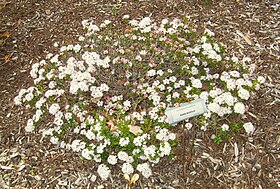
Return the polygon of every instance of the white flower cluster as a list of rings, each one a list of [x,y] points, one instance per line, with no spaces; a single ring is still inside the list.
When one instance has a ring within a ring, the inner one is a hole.
[[[87,35],[78,37],[80,44],[63,46],[59,47],[59,43],[55,43],[55,47],[59,48],[59,53],[55,54],[49,53],[44,60],[33,64],[30,74],[34,81],[35,86],[20,90],[18,95],[14,99],[15,104],[20,105],[24,104],[34,112],[33,117],[27,121],[26,131],[31,133],[46,115],[50,121],[41,131],[44,136],[49,136],[52,143],[62,148],[79,153],[85,159],[94,161],[99,164],[97,172],[102,180],[107,180],[111,173],[110,166],[118,166],[124,174],[132,174],[139,171],[146,179],[153,174],[149,164],[154,164],[160,162],[160,158],[172,155],[172,147],[176,140],[176,134],[169,131],[173,126],[169,125],[165,111],[167,107],[179,106],[182,100],[194,100],[200,98],[204,100],[207,105],[208,111],[197,118],[201,124],[201,129],[206,130],[212,118],[221,117],[232,114],[244,114],[247,108],[244,102],[250,98],[250,91],[266,81],[261,75],[257,80],[252,81],[251,75],[240,72],[238,68],[231,69],[231,65],[225,65],[226,69],[220,72],[217,71],[222,62],[227,61],[221,53],[221,45],[211,40],[214,33],[207,29],[201,38],[196,41],[190,41],[186,34],[190,34],[196,30],[178,19],[169,20],[164,18],[158,27],[148,16],[142,19],[129,21],[130,27],[122,33],[115,34],[107,28],[112,22],[106,19],[102,24],[98,25],[88,20],[82,22],[83,27],[87,30]],[[250,72],[255,66],[248,66],[249,58],[244,58],[241,62],[234,55],[229,61],[235,65],[241,64]],[[244,123],[243,128],[250,135],[256,130],[251,123]],[[224,132],[228,132],[232,129],[229,123],[224,123],[219,128]],[[190,118],[185,125],[188,130],[195,126]],[[103,37],[102,30],[106,30],[107,35]],[[129,19],[128,15],[124,15],[123,19]],[[189,45],[195,43],[193,47]]]
[[[140,173],[141,171],[141,173],[145,178],[149,178],[152,174],[152,171],[148,163],[145,163],[137,165],[137,168],[136,168]]]

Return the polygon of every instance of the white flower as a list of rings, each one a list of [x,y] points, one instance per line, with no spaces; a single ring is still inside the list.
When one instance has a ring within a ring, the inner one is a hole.
[[[160,129],[158,133],[156,135],[156,139],[163,141],[168,141],[169,139],[168,135],[169,131],[165,128],[161,128],[163,129]]]
[[[78,152],[82,150],[84,146],[83,147],[83,143],[79,140],[76,140],[72,141],[71,147],[74,152]]]
[[[25,127],[25,131],[28,132],[32,132],[35,128],[35,127],[33,123],[33,119],[29,119],[27,122],[27,126]]]
[[[242,88],[241,87],[238,91],[238,95],[241,99],[246,100],[248,100],[250,96],[249,90],[248,92],[246,89]]]
[[[159,149],[161,153],[159,154],[161,158],[162,157],[166,155],[169,155],[171,151],[171,147],[169,143],[167,142],[162,143],[160,144],[160,148]]]
[[[229,125],[227,124],[223,124],[221,127],[223,131],[228,131],[229,129]]]
[[[225,92],[227,93],[223,93],[223,99],[226,104],[230,106],[233,106],[234,102],[235,102],[236,98],[234,98],[230,92]]]
[[[142,136],[138,136],[134,138],[133,142],[135,146],[141,146],[144,139]]]
[[[189,123],[189,122],[185,124],[185,126],[189,131],[191,129],[193,125],[191,124],[193,123]]]
[[[169,137],[169,140],[175,140],[176,138],[176,134],[172,133],[170,133],[168,137]]]
[[[214,89],[216,90],[211,90],[209,93],[210,96],[214,98],[222,93],[222,90],[218,88]]]
[[[220,107],[219,104],[215,103],[212,103],[208,104],[208,109],[213,112],[216,113],[218,113],[220,111]]]
[[[150,25],[151,23],[151,19],[148,17],[143,18],[139,23],[138,26],[141,28],[145,28],[145,27]]]
[[[239,88],[240,87],[244,85],[246,85],[246,81],[242,78],[240,78],[236,80],[236,84]]]
[[[240,73],[239,72],[234,70],[235,71],[230,71],[229,73],[232,77],[239,78],[240,77]]]
[[[133,20],[129,21],[129,24],[132,26],[137,26],[138,25],[138,21],[136,20]]]
[[[193,87],[198,88],[202,88],[202,84],[200,80],[198,79],[193,79],[191,82]]]
[[[201,46],[195,46],[192,50],[192,52],[197,53],[199,53],[201,48]]]
[[[210,36],[214,36],[215,34],[213,32],[206,28],[204,33]]]
[[[129,156],[128,155],[126,152],[122,151],[121,151],[117,154],[118,158],[119,159],[123,161],[127,161]]]
[[[97,153],[102,154],[104,151],[104,149],[106,146],[102,144],[101,144],[97,146],[96,151]]]
[[[200,95],[199,97],[205,101],[208,102],[208,98],[209,94],[207,91],[203,91]]]
[[[17,105],[21,105],[22,104],[21,100],[21,96],[19,95],[14,98],[14,103]]]
[[[93,32],[100,31],[99,27],[97,25],[91,24],[87,27],[89,31]]]
[[[262,76],[258,76],[258,78],[257,79],[260,84],[263,84],[265,82],[265,78]]]
[[[84,41],[85,39],[85,37],[81,36],[79,36],[78,40],[80,41]]]
[[[166,25],[168,23],[168,19],[163,19],[161,22],[161,24]]]
[[[169,79],[170,82],[174,82],[178,79],[174,76],[171,76]]]
[[[164,79],[163,82],[163,84],[168,85],[170,83],[169,79]]]
[[[156,75],[156,70],[152,70],[154,69],[150,70],[147,72],[147,76],[152,77]]]
[[[34,97],[33,93],[31,92],[32,93],[27,93],[25,97],[25,98],[27,101],[31,101]]]
[[[130,16],[126,14],[127,15],[123,15],[122,19],[129,19]]]
[[[144,153],[146,157],[151,158],[149,157],[154,157],[156,154],[156,147],[154,145],[150,145],[150,146],[145,148],[144,146]]]
[[[124,163],[122,167],[122,171],[124,174],[128,174],[129,175],[133,173],[134,171],[134,170],[133,166],[129,163]]]
[[[54,89],[56,85],[56,82],[55,81],[51,81],[48,86],[49,86],[50,89]]]
[[[42,110],[38,109],[37,108],[35,115],[33,116],[33,120],[36,122],[38,122],[40,118],[43,113]]]
[[[235,113],[244,114],[245,112],[245,105],[241,102],[237,102],[234,106],[234,111]]]
[[[255,129],[252,123],[250,122],[246,123],[243,125],[243,126],[248,135],[253,133]]]
[[[138,164],[136,169],[140,172],[141,172],[141,173],[145,178],[149,178],[152,174],[152,172],[148,163],[144,163],[142,164]]]
[[[228,90],[234,90],[236,86],[235,80],[233,79],[229,79],[226,81]]]
[[[92,158],[93,152],[86,148],[82,150],[82,157],[83,157],[88,160],[91,160]]]
[[[198,69],[197,68],[193,66],[191,69],[191,71],[193,75],[197,75],[198,73]]]
[[[141,55],[145,56],[147,53],[147,51],[146,50],[142,50],[138,53]]]
[[[161,84],[157,87],[161,90],[159,91],[164,91],[165,89],[165,85],[163,84]]]
[[[86,137],[90,140],[94,140],[96,137],[93,131],[92,133],[92,130],[88,130],[85,134]]]
[[[129,138],[127,137],[125,138],[121,138],[119,142],[120,146],[124,147],[125,146],[129,144]]]
[[[115,165],[117,162],[117,156],[115,155],[111,155],[107,158],[107,162],[112,165]]]
[[[69,121],[71,118],[72,120],[72,113],[71,112],[67,112],[65,115],[65,119]]]
[[[220,79],[223,81],[228,81],[226,80],[230,79],[230,74],[229,73],[224,71],[225,72],[222,72],[221,76],[220,74]]]
[[[58,111],[60,108],[59,104],[53,103],[55,104],[52,104],[49,108],[49,113],[53,115],[55,115]]]
[[[58,63],[59,59],[58,60],[59,56],[60,55],[57,55],[53,56],[50,60],[50,62],[54,63]]]
[[[178,82],[181,86],[185,86],[185,80],[179,80],[179,82]]]
[[[174,92],[172,96],[174,98],[179,98],[180,96],[181,95],[177,92]]]
[[[149,33],[151,31],[152,27],[150,26],[146,27],[145,28],[140,31],[144,33]]]
[[[98,167],[97,172],[103,181],[107,180],[111,171],[109,169],[106,165],[102,164],[101,163]]]
[[[95,154],[93,158],[95,162],[101,163],[100,162],[102,161],[101,156],[100,154]]]
[[[80,51],[81,47],[78,43],[77,45],[74,46],[73,49],[76,53]]]
[[[33,69],[30,71],[30,73],[31,77],[35,79],[36,78],[38,77],[37,72],[38,72],[38,68],[36,69],[31,68]]]
[[[53,144],[58,144],[59,143],[59,139],[56,137],[52,136],[50,139],[50,142]]]
[[[220,52],[220,48],[218,44],[216,42],[214,45],[214,49],[216,52]]]
[[[129,100],[125,100],[127,101],[124,101],[123,105],[126,107],[131,107],[131,102]]]
[[[201,47],[204,49],[206,54],[210,51],[212,50],[212,45],[209,43],[204,43]]]
[[[248,79],[245,80],[247,86],[252,87],[253,85],[252,81],[251,81]],[[244,76],[244,75],[243,74],[243,76]]]

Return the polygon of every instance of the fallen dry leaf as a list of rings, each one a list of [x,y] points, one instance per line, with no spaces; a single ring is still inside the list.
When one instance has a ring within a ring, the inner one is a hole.
[[[111,131],[117,131],[118,129],[117,125],[116,127],[113,121],[111,120],[107,122],[107,124]]]
[[[5,55],[5,63],[7,63],[11,61],[12,54],[7,54],[9,55]]]
[[[134,174],[130,180],[130,178],[128,174],[124,174],[124,176],[128,183],[128,188],[130,189],[136,182],[139,178],[139,175],[138,174]]]
[[[0,6],[1,5],[5,6],[11,3],[10,1],[2,1],[4,2],[0,2]]]
[[[3,32],[5,33],[0,34],[0,37],[7,38],[11,36],[12,35],[8,32]]]
[[[23,22],[21,21],[23,20],[19,19],[18,18],[17,25],[19,25]]]
[[[238,30],[235,32],[244,39],[247,43],[247,44],[252,45],[252,44],[251,40],[250,40],[248,35],[245,36],[245,35]]]
[[[131,126],[130,124],[129,129],[129,131],[135,135],[141,134],[143,132],[140,126]]]
[[[138,174],[134,174],[131,179],[131,181],[130,181],[133,186],[138,179],[139,179],[139,175]]]

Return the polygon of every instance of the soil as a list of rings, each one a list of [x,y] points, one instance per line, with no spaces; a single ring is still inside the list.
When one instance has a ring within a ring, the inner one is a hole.
[[[110,181],[103,182],[98,179],[94,182],[90,178],[96,170],[96,165],[89,161],[82,161],[78,155],[58,148],[42,138],[40,133],[29,134],[24,131],[28,113],[13,104],[13,99],[21,88],[29,86],[31,80],[29,73],[32,64],[45,57],[48,52],[53,52],[53,43],[68,44],[74,43],[77,39],[77,34],[82,32],[81,20],[92,19],[98,23],[106,19],[117,21],[121,19],[123,15],[129,14],[132,19],[150,15],[153,19],[172,18],[190,16],[190,20],[196,23],[199,30],[207,27],[216,34],[216,38],[225,45],[228,52],[242,58],[248,55],[256,65],[255,74],[265,76],[267,80],[260,90],[255,92],[248,102],[249,112],[241,120],[246,121],[252,121],[257,129],[252,136],[242,133],[233,140],[222,144],[215,144],[211,138],[213,131],[202,132],[196,130],[184,131],[178,127],[177,133],[181,133],[180,143],[175,150],[175,156],[174,160],[165,159],[159,164],[153,167],[153,176],[148,179],[140,178],[133,188],[261,188],[280,188],[280,119],[279,115],[280,101],[280,77],[279,73],[280,45],[280,0],[255,0],[251,1],[239,0],[223,0],[219,1],[203,0],[111,0],[86,0],[82,1],[74,0],[21,0],[7,1],[0,1],[0,107],[0,187],[5,188],[94,188],[101,184],[106,188],[126,188],[126,182],[121,174],[114,169]],[[242,32],[249,41],[237,33]]]

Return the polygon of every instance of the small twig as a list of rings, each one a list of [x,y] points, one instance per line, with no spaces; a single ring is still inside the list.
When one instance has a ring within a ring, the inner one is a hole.
[[[54,179],[47,183],[47,184],[51,184],[52,183],[56,180],[62,176],[63,175],[60,175],[54,178]]]
[[[276,94],[271,93],[271,96],[273,96],[279,99],[280,99],[280,96]]]

